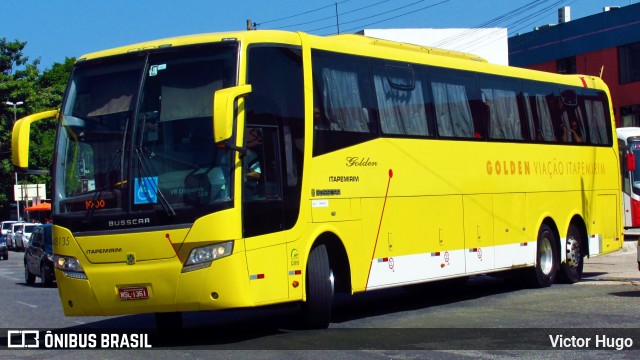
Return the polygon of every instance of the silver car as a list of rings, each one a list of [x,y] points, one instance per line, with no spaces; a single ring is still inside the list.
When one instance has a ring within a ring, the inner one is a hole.
[[[24,223],[25,222],[15,222],[11,224],[10,224],[6,234],[6,238],[7,248],[12,250],[16,248],[15,237],[16,233],[21,229]]]
[[[11,229],[11,225],[18,222],[19,221],[4,221],[0,222],[0,241],[4,240],[7,244],[7,248],[11,248],[11,247],[7,238],[8,233]]]
[[[21,229],[14,234],[14,245],[17,251],[24,251],[29,245],[30,237],[36,227],[41,224],[37,223],[24,223]]]

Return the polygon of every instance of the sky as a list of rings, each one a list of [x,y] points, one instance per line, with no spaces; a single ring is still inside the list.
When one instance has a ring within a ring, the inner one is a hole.
[[[277,29],[306,32],[317,35],[358,32],[363,29],[507,27],[510,36],[531,31],[536,26],[557,23],[558,8],[569,5],[572,20],[602,12],[603,6],[627,6],[639,0],[312,0],[181,0],[0,0],[0,39],[27,41],[24,53],[31,60],[40,59],[40,70],[50,68],[53,63],[63,63],[67,57],[78,57],[87,53],[145,41],[183,35],[227,31],[246,30],[248,18],[259,29]]]

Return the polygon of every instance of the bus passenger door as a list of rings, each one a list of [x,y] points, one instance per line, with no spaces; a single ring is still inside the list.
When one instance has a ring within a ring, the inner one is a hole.
[[[277,155],[279,154],[278,127],[262,125],[263,126],[247,126],[245,133],[245,145],[247,152],[242,159],[243,173],[243,192],[242,196],[243,230],[250,281],[255,301],[259,303],[285,299],[287,295],[286,272],[286,247],[282,230],[284,226],[280,170],[281,164]]]
[[[292,229],[296,223],[299,215],[304,133],[304,93],[301,50],[297,47],[287,46],[256,44],[247,47],[247,83],[252,85],[252,93],[246,96],[245,111],[244,145],[247,151],[242,161],[243,171],[242,203],[243,233],[251,288],[256,304],[261,304],[280,301],[292,297],[301,296],[301,287],[294,289],[289,286],[290,280],[300,274],[299,264],[292,262],[287,242],[293,242],[296,237],[286,230]],[[290,276],[291,272],[298,275]]]

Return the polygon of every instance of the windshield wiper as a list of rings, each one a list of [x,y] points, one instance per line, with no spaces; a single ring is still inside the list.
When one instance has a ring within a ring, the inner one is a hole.
[[[144,184],[155,187],[149,190],[156,193],[161,205],[168,216],[175,216],[176,214],[173,208],[160,189],[156,182],[147,182]],[[138,146],[135,150],[138,160],[139,168],[140,175],[145,175],[147,176],[156,173],[149,169],[153,166],[148,163],[148,159],[144,155],[142,146]]]

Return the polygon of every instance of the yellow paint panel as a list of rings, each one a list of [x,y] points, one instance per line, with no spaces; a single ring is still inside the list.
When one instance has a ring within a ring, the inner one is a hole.
[[[351,199],[340,199],[327,198],[323,199],[315,199],[311,201],[312,211],[312,216],[313,222],[321,222],[344,221],[353,219],[351,209]]]
[[[462,228],[462,196],[426,196],[412,198],[408,197],[388,198],[381,224],[377,248],[375,254],[376,258],[458,249],[463,247],[464,236]],[[380,221],[380,208],[372,208],[373,212],[368,223],[372,231],[376,230]]]
[[[595,210],[597,215],[595,216],[596,222],[594,230],[602,236],[602,246],[601,250],[603,254],[617,250],[621,248],[623,240],[619,233],[619,228],[617,225],[620,215],[618,212],[615,217],[611,215],[611,209],[620,208],[615,206],[617,202],[616,195],[611,195],[600,195],[596,197],[596,203]]]
[[[305,272],[304,271],[301,250],[294,244],[288,244],[287,249],[288,259],[287,263],[288,267],[288,275],[287,284],[289,291],[289,298],[297,300],[303,298],[303,285]],[[293,284],[297,284],[297,287]]]
[[[526,197],[524,193],[508,193],[506,194],[495,194],[493,197],[494,223],[495,245],[502,245],[522,243],[527,241],[526,228],[527,221],[526,216]]]
[[[273,302],[277,300],[283,300],[288,298],[288,266],[289,259],[286,244],[272,246],[249,251],[246,252],[248,271],[249,275],[250,289],[257,304]]]
[[[78,237],[76,239],[78,244],[89,261],[93,263],[106,263],[127,262],[127,254],[134,254],[136,262],[141,261],[157,259],[164,259],[176,257],[176,249],[186,236],[188,229],[174,229],[170,230],[147,232],[123,233],[117,233],[109,235]]]
[[[466,272],[476,272],[486,270],[493,269],[494,265],[494,238],[493,215],[493,196],[489,194],[483,194],[481,195],[471,195],[463,197],[464,207],[465,250],[466,268]]]

